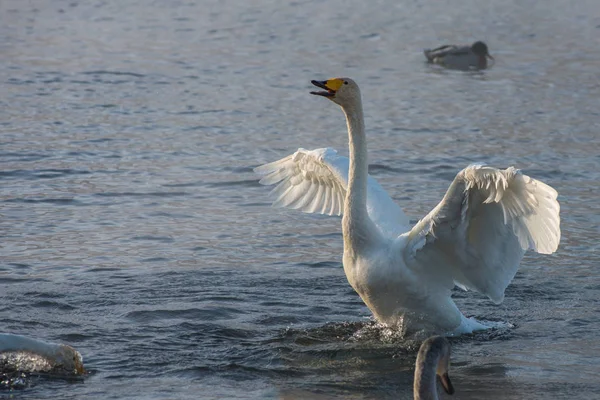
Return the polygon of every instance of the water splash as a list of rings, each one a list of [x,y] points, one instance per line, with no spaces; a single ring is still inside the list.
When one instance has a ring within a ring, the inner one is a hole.
[[[54,365],[48,361],[48,359],[38,354],[25,351],[15,351],[11,352],[6,352],[0,353],[0,372],[42,372],[51,373],[54,368]]]

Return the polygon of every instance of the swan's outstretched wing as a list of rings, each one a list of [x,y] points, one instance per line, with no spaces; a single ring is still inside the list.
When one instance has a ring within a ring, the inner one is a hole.
[[[559,204],[556,199],[558,194],[553,188],[522,173],[512,167],[505,170],[500,170],[482,165],[471,165],[458,173],[441,202],[407,234],[408,241],[404,250],[404,259],[411,268],[449,268],[457,285],[476,290],[486,295],[494,302],[499,303],[504,299],[504,291],[516,273],[525,251],[529,249],[546,254],[556,251],[560,238]]]
[[[334,149],[326,148],[311,150],[306,150],[301,148],[293,154],[274,162],[260,166],[254,169],[256,173],[263,176],[259,183],[267,185],[278,184],[270,193],[274,199],[273,206],[297,209],[309,213],[318,213],[332,215],[342,215],[348,178],[349,162],[348,158],[338,155]],[[368,181],[367,207],[371,219],[387,234],[395,236],[408,231],[409,221],[401,210],[374,178],[369,175]]]

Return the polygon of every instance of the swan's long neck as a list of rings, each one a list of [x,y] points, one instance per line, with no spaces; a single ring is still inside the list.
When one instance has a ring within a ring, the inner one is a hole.
[[[362,105],[360,97],[350,106],[342,107],[346,116],[349,139],[349,152],[350,160],[349,165],[348,186],[344,206],[344,216],[342,222],[345,244],[356,250],[366,243],[369,237],[368,233],[371,222],[368,215],[367,208],[367,192],[368,164],[366,138]]]

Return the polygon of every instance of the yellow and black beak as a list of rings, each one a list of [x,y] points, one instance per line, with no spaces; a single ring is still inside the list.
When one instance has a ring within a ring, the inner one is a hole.
[[[314,95],[317,95],[327,97],[331,97],[335,96],[335,90],[327,86],[328,82],[329,81],[322,81],[312,80],[311,83],[317,87],[322,88],[320,89],[325,89],[325,91],[311,91],[310,93]]]
[[[334,97],[337,91],[341,87],[343,83],[342,79],[336,78],[323,81],[312,80],[311,83],[316,86],[326,91],[313,91],[309,93],[316,95],[322,96],[330,98]]]
[[[444,390],[447,394],[451,395],[454,393],[454,389],[449,377],[448,373],[444,373],[444,374],[439,376],[440,378],[441,383]]]

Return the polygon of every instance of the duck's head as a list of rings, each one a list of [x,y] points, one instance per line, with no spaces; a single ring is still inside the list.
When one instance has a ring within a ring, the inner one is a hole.
[[[343,107],[356,103],[360,98],[360,90],[357,84],[351,78],[333,78],[323,81],[312,80],[311,83],[316,86],[325,90],[323,91],[312,91],[311,94],[325,97]]]
[[[471,47],[472,52],[475,54],[482,57],[488,57],[493,60],[495,59],[489,54],[489,53],[487,45],[483,42],[482,41],[478,41],[474,43],[473,43]]]

